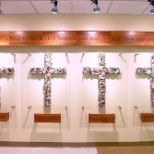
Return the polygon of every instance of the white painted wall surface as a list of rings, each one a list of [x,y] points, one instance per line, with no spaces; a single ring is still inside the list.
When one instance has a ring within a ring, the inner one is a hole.
[[[3,31],[13,31],[34,30],[109,30],[126,31],[124,30],[135,31],[153,31],[154,29],[153,25],[154,23],[153,19],[154,17],[151,15],[121,15],[101,14],[60,14],[56,15],[50,14],[44,14],[40,15],[34,14],[32,15],[8,15],[0,16],[0,30]]]

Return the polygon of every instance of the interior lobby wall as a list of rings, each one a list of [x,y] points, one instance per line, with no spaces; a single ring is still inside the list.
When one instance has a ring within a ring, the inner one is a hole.
[[[153,141],[154,137],[153,133],[154,125],[141,123],[139,115],[140,112],[153,112],[153,108],[150,103],[150,77],[136,75],[136,67],[150,67],[150,59],[153,52],[153,47],[111,46],[80,46],[42,47],[34,46],[25,47],[20,46],[16,47],[0,47],[0,67],[15,67],[15,73],[12,77],[2,76],[0,80],[1,92],[1,112],[10,112],[10,118],[8,122],[0,122],[0,141],[7,141],[43,142],[121,142],[144,141]],[[0,17],[0,31],[49,31],[82,30],[86,31],[90,30],[99,31],[154,31],[153,17],[150,15],[113,15],[91,14],[79,15],[81,14],[63,14],[53,15],[49,14],[39,15],[5,15]],[[33,114],[46,112],[43,107],[43,85],[44,81],[43,76],[32,76],[29,72],[30,68],[35,67],[44,67],[44,52],[52,52],[52,61],[54,67],[66,67],[67,71],[67,76],[52,77],[52,102],[51,113],[62,113],[62,124],[50,124],[34,123]],[[111,75],[106,77],[106,106],[102,109],[98,109],[98,82],[97,78],[84,78],[82,71],[84,66],[98,67],[98,52],[104,52],[106,56],[106,67],[119,67],[122,75],[118,76]],[[116,113],[116,124],[88,124],[88,113]],[[81,63],[81,59],[83,51],[85,54]],[[68,53],[68,60],[65,54]],[[121,111],[117,106],[121,106]],[[139,109],[134,109],[135,105]],[[13,105],[17,106],[12,109]],[[15,56],[11,54],[15,52]],[[31,109],[27,108],[31,105]]]

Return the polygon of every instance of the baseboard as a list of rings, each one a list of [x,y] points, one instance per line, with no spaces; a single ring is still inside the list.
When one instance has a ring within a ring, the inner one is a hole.
[[[89,147],[89,146],[91,147],[96,146],[94,147],[103,146],[154,146],[154,141],[150,141],[138,142],[88,142],[76,143],[72,142],[74,143],[70,143],[54,142],[16,142],[0,141],[0,146],[6,146],[23,147],[41,147],[39,146],[44,147],[63,147],[67,146],[72,147]]]

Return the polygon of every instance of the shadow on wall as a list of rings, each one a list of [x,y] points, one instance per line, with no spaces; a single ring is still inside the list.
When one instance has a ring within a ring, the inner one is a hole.
[[[139,74],[135,73],[136,79],[149,79],[147,80],[151,79],[151,76],[147,74]]]
[[[127,122],[128,120],[126,116],[124,116],[125,114],[124,115],[125,112],[126,111],[121,108],[118,108],[118,112],[116,114],[116,126],[126,128],[127,126]]]
[[[142,124],[140,131],[139,137],[140,135],[140,141],[154,141],[154,124],[152,123],[145,123],[147,124]]]
[[[43,113],[50,114],[51,112],[51,107],[47,107],[43,106]]]
[[[154,113],[154,106],[152,104],[151,108],[151,112]]]
[[[62,137],[61,128],[61,124],[57,124],[55,125],[57,126],[52,128],[52,125],[50,129],[46,130],[43,129],[38,127],[39,123],[34,123],[32,132],[31,133],[30,137],[30,141],[35,142],[62,142]]]
[[[104,106],[102,107],[98,107],[98,113],[101,114],[105,114],[106,112],[106,107]]]
[[[6,74],[0,74],[0,79],[4,79],[2,78],[9,80],[11,79],[14,80],[15,74],[8,75]]]
[[[100,125],[99,129],[96,129],[96,126],[94,129],[96,130],[90,130],[90,128],[87,134],[87,142],[118,142],[119,140],[119,135],[116,129],[116,128],[115,124],[111,124],[109,124],[114,126],[112,128],[112,126],[104,128],[101,126]],[[106,130],[109,128],[111,130]],[[101,125],[103,125],[102,123]]]
[[[28,75],[28,79],[39,80],[44,79],[44,74],[31,74],[29,71]],[[66,79],[66,75],[60,74],[51,74],[51,79]]]
[[[133,116],[133,126],[137,126],[140,127],[141,125],[140,113],[138,109],[138,107],[134,107]]]
[[[4,140],[2,141],[9,141],[9,137],[10,139],[9,134],[9,121],[5,122],[0,122],[0,138]]]

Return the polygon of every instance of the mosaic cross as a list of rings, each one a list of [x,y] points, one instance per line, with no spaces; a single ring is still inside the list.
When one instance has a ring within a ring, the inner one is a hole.
[[[120,74],[120,70],[119,68],[115,68],[111,67],[110,68],[106,68],[105,63],[105,54],[99,53],[99,57],[98,55],[99,61],[99,68],[95,68],[85,67],[83,69],[83,74],[86,75],[86,74],[89,75],[96,75],[100,76],[98,78],[98,90],[99,88],[98,97],[99,107],[103,107],[105,104],[105,96],[106,90],[105,79],[105,75],[108,74]]]
[[[153,106],[154,104],[154,53],[151,57],[151,68],[147,68],[143,67],[141,68],[137,68],[136,73],[139,74],[146,74],[151,76],[151,82],[150,80],[151,84],[150,83],[151,91],[151,102]]]
[[[50,53],[46,53],[44,59],[44,68],[31,68],[30,73],[33,74],[44,74],[44,104],[46,107],[50,107],[51,105],[51,75],[54,74],[66,74],[66,68],[52,68],[52,54]]]

